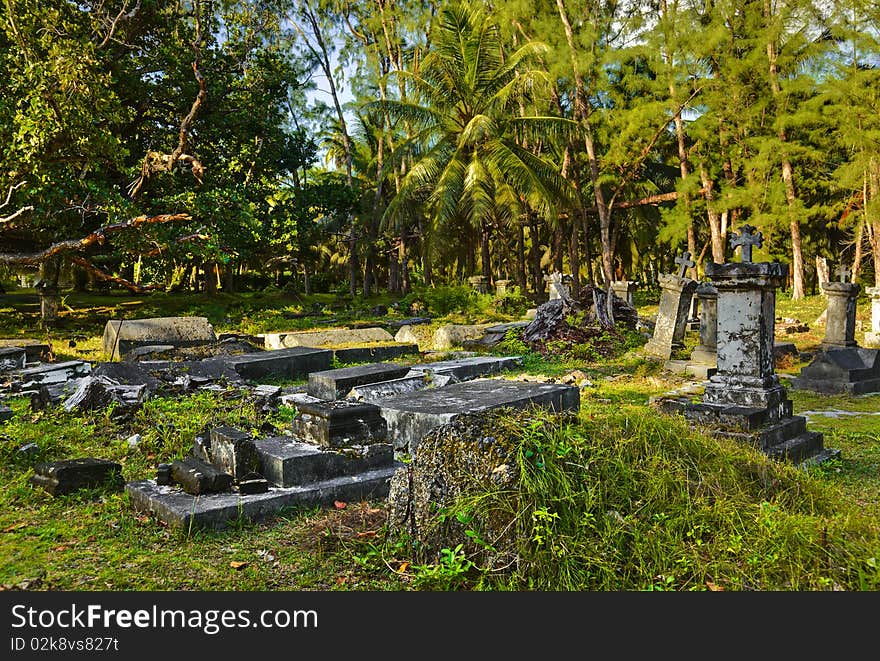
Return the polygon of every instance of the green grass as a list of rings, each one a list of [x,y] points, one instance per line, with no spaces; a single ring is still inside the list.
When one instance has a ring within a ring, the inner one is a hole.
[[[348,503],[344,509],[291,509],[258,524],[240,523],[221,533],[168,529],[151,517],[134,513],[125,493],[93,489],[55,498],[28,484],[34,462],[93,455],[121,462],[126,481],[154,476],[156,464],[181,456],[204,425],[224,423],[254,429],[286,430],[294,412],[288,408],[269,418],[233,392],[151,401],[131,417],[111,409],[91,414],[66,413],[59,408],[34,414],[25,399],[11,400],[16,417],[0,429],[0,586],[34,589],[105,590],[430,590],[442,589],[731,590],[879,590],[880,416],[812,417],[808,428],[824,432],[826,446],[841,449],[842,458],[806,472],[773,463],[747,448],[707,438],[677,419],[664,417],[647,407],[649,398],[685,384],[684,378],[660,371],[660,365],[621,345],[615,357],[525,355],[523,372],[557,380],[577,369],[593,384],[582,389],[582,407],[575,423],[535,420],[539,428],[522,437],[524,481],[514,500],[497,493],[498,505],[518,514],[521,563],[515,574],[486,572],[479,554],[451,543],[438,557],[421,557],[411,547],[386,535],[384,502]],[[202,295],[148,297],[86,295],[67,299],[74,304],[52,336],[58,356],[100,360],[100,332],[110,316],[207,315],[218,330],[261,331],[291,321],[282,316],[320,303],[328,313],[316,319],[367,320],[372,301],[341,310],[329,294],[304,303],[269,294],[207,299]],[[0,297],[0,335],[42,338],[29,293]],[[824,396],[790,390],[796,412],[839,410],[870,412],[880,410],[880,397]],[[824,305],[818,296],[794,305],[780,296],[777,316],[793,316],[812,324]],[[782,339],[807,350],[822,338],[812,332]],[[41,448],[36,456],[24,456],[18,449],[31,441]],[[134,449],[125,440],[136,432],[143,437]],[[519,353],[514,341],[497,352]],[[532,459],[539,454],[546,459],[538,472]],[[507,425],[526,431],[531,426],[513,421]]]

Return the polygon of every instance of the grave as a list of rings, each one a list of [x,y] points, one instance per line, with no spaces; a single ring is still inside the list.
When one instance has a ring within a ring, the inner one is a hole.
[[[465,358],[416,364],[412,366],[412,371],[428,373],[435,376],[450,376],[459,381],[464,381],[484,376],[498,374],[504,371],[517,368],[522,366],[522,358],[518,356],[475,356]]]
[[[213,328],[206,317],[161,317],[155,318],[110,320],[106,323],[102,340],[103,352],[112,359],[117,358],[124,359],[132,349],[143,346],[158,345],[169,345],[175,347],[191,347],[211,344],[218,341]]]
[[[428,373],[412,370],[405,377],[374,383],[361,385],[353,388],[346,397],[352,401],[375,402],[404,393],[413,392],[430,387],[441,387],[452,381],[452,377],[444,376],[432,376]]]
[[[509,289],[514,281],[507,279],[502,279],[500,280],[496,280],[495,285],[495,292],[496,296],[504,296],[511,290]]]
[[[613,281],[611,284],[611,289],[616,296],[626,301],[630,306],[635,307],[634,302],[634,293],[640,284],[638,281]]]
[[[840,282],[823,283],[822,287],[827,299],[826,333],[819,351],[808,366],[803,368],[798,377],[792,380],[792,387],[799,390],[807,390],[830,394],[862,394],[880,391],[880,349],[859,348],[855,340],[856,300],[860,285],[846,281],[852,273],[842,264],[838,269]]]
[[[266,349],[282,349],[294,347],[301,347],[324,348],[333,346],[378,343],[389,343],[394,342],[394,337],[385,329],[377,327],[349,329],[334,329],[314,331],[299,331],[266,333],[257,335],[262,339]]]
[[[332,348],[334,358],[340,363],[356,363],[372,361],[383,361],[420,353],[419,344],[410,342],[396,342],[389,344],[382,344],[366,345],[358,347]]]
[[[434,350],[441,351],[463,346],[467,343],[480,340],[486,335],[486,330],[491,324],[464,325],[446,324],[435,330],[432,338],[431,345]]]
[[[489,292],[490,280],[487,276],[478,275],[469,277],[468,281],[473,290],[479,293],[484,294]]]
[[[864,343],[866,347],[873,348],[880,348],[880,287],[872,287],[866,288],[866,292],[871,298],[871,330],[865,333]]]
[[[88,457],[38,464],[34,468],[34,474],[30,479],[31,484],[42,488],[54,496],[64,495],[83,488],[109,487],[122,489],[122,466],[118,463],[103,459]]]
[[[823,461],[840,453],[835,450],[824,449],[822,433],[806,431],[806,418],[792,415],[792,404],[774,371],[775,290],[784,284],[788,266],[778,263],[751,263],[751,246],[763,243],[761,233],[755,234],[753,226],[743,225],[740,235],[731,237],[731,247],[742,246],[741,263],[707,264],[706,273],[718,291],[717,306],[717,371],[708,381],[700,402],[692,402],[689,397],[667,396],[653,399],[651,403],[662,411],[681,414],[693,423],[707,427],[710,433],[753,445],[772,458],[800,464]]]
[[[379,408],[375,404],[348,400],[327,401],[321,400],[316,402],[302,401],[297,404],[298,413],[293,422],[294,433],[303,440],[325,448],[337,448],[360,444],[385,441],[387,436],[387,422],[381,417]]]
[[[682,256],[676,258],[675,262],[680,265],[678,274],[660,274],[659,281],[662,290],[657,317],[652,338],[646,343],[644,350],[647,355],[669,360],[673,352],[683,346],[690,303],[698,282],[684,276],[686,270],[694,265],[689,252],[684,252]]]
[[[0,372],[14,370],[25,369],[27,358],[27,353],[25,349],[20,347],[0,347]]]
[[[504,407],[523,408],[534,405],[548,407],[558,412],[578,410],[580,405],[580,390],[575,386],[544,383],[532,383],[499,379],[479,379],[440,388],[424,390],[392,397],[378,402],[378,406],[387,424],[387,434],[397,451],[406,452],[413,456],[422,437],[433,428],[451,421],[463,414],[480,412]]]
[[[352,389],[358,386],[396,379],[404,376],[410,371],[410,367],[389,363],[376,363],[370,364],[309,373],[307,393],[314,397],[326,400],[343,399]]]
[[[822,290],[826,297],[827,302],[826,315],[826,331],[820,349],[856,347],[855,335],[856,300],[861,286],[855,283],[845,281],[852,273],[842,265],[837,269],[841,278],[839,282],[826,282],[821,284]]]
[[[49,353],[50,349],[48,344],[36,340],[20,338],[7,339],[0,339],[0,348],[6,348],[13,347],[20,348],[25,350],[27,362],[35,362],[44,359]]]
[[[699,380],[706,380],[716,372],[717,356],[717,290],[709,283],[700,283],[696,289],[695,298],[699,296],[700,304],[700,343],[692,352],[689,360],[666,360],[665,368],[676,373],[687,374]]]
[[[305,378],[309,373],[330,368],[334,354],[329,350],[301,346],[269,351],[212,358],[202,362],[214,362],[231,367],[241,378],[252,381],[258,381],[268,378],[277,378],[294,379]]]
[[[86,376],[91,372],[91,365],[83,361],[74,360],[57,363],[49,363],[25,369],[19,373],[23,382],[46,385],[63,383],[75,378]]]
[[[567,274],[562,274],[558,272],[554,272],[545,278],[548,284],[549,299],[552,300],[570,297],[570,284],[572,281],[572,276]]]

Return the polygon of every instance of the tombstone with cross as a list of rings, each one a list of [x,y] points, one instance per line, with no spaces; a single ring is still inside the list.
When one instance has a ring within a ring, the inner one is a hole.
[[[821,288],[826,297],[827,304],[826,313],[826,331],[825,336],[820,346],[824,349],[854,347],[858,346],[855,340],[855,323],[857,300],[861,285],[851,282],[852,271],[846,265],[841,262],[835,272],[839,278],[839,282],[831,282],[821,283]]]
[[[752,263],[752,247],[755,246],[759,248],[763,245],[763,237],[761,232],[755,233],[755,227],[747,224],[740,227],[740,234],[731,234],[730,241],[731,248],[735,250],[737,246],[741,247],[741,262]]]
[[[653,335],[643,349],[649,355],[669,360],[674,350],[683,347],[689,312],[693,295],[698,283],[693,279],[685,277],[686,270],[695,265],[689,252],[685,252],[674,260],[678,267],[678,274],[664,274],[659,277],[659,283],[661,287],[661,296]]]

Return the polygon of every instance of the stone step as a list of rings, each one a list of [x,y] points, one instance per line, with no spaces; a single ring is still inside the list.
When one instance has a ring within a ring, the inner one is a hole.
[[[806,428],[806,418],[802,416],[792,416],[774,424],[765,426],[749,431],[739,431],[719,430],[715,435],[750,444],[762,450],[784,442],[804,432]]]
[[[779,460],[783,460],[799,464],[816,455],[823,450],[823,436],[820,432],[806,431],[794,437],[772,446],[765,449],[765,453],[772,458]]]
[[[266,493],[243,495],[236,491],[195,496],[188,494],[177,488],[157,485],[153,479],[128,483],[125,487],[135,511],[151,512],[170,526],[187,530],[191,528],[223,529],[232,521],[241,520],[256,521],[277,514],[285,508],[298,506],[303,507],[328,506],[336,501],[357,502],[366,499],[380,499],[388,496],[391,475],[403,464],[396,464],[354,475],[344,476],[300,486],[284,488],[271,487]]]
[[[369,471],[393,465],[394,459],[392,446],[387,443],[377,443],[351,447],[340,451],[326,449],[290,436],[280,436],[260,439],[254,441],[261,458],[263,476],[275,485],[281,487],[291,487]]]

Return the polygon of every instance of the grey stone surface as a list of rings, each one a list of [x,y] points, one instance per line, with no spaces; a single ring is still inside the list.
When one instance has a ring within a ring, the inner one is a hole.
[[[81,410],[92,410],[106,407],[113,403],[126,407],[140,406],[147,397],[147,389],[145,385],[124,385],[116,383],[107,377],[89,375],[78,380],[78,384],[75,389],[65,400],[63,406],[66,411]]]
[[[389,363],[375,363],[371,364],[314,372],[310,373],[308,379],[308,394],[314,397],[329,400],[342,399],[356,386],[397,379],[407,374],[410,368],[408,366]]]
[[[615,281],[611,283],[612,292],[618,297],[626,301],[629,305],[634,307],[634,293],[638,288],[640,284],[636,281]]]
[[[549,300],[554,300],[562,298],[568,298],[570,295],[570,284],[572,280],[571,275],[555,272],[546,277],[549,296]]]
[[[667,360],[671,357],[674,350],[683,346],[683,340],[685,333],[691,299],[697,286],[696,281],[671,274],[662,274],[659,278],[661,289],[661,294],[657,317],[652,338],[646,344],[644,348],[645,353]]]
[[[153,376],[136,363],[104,362],[98,364],[92,369],[91,376],[98,377],[106,377],[119,384],[126,385],[144,385],[149,393],[155,393],[160,384],[160,380]]]
[[[24,369],[27,361],[27,353],[25,349],[20,347],[0,347],[0,372],[13,370]]]
[[[857,297],[861,286],[855,283],[837,282],[822,283],[822,290],[826,297],[827,302],[826,329],[825,335],[821,344],[821,349],[844,348],[857,346],[855,339],[855,324]]]
[[[152,513],[170,526],[186,530],[192,528],[223,529],[232,521],[240,519],[255,521],[274,515],[285,508],[298,506],[309,507],[330,505],[335,501],[353,501],[386,497],[395,466],[378,469],[355,475],[343,476],[302,486],[283,488],[270,488],[267,493],[248,495],[233,492],[192,496],[173,486],[159,486],[152,480],[127,483],[125,489],[135,510]]]
[[[25,350],[27,362],[36,362],[44,359],[49,351],[49,345],[38,340],[19,338],[4,338],[0,340],[0,347],[6,348],[11,347],[21,348]]]
[[[261,459],[256,447],[255,442],[251,435],[238,429],[227,426],[220,426],[210,430],[209,434],[210,444],[208,450],[208,455],[212,464],[221,470],[231,475],[237,481],[252,473],[260,473],[262,469]]]
[[[183,491],[189,494],[198,495],[227,491],[232,487],[233,481],[232,476],[209,463],[195,456],[188,456],[183,459],[173,461],[171,467],[171,478],[174,483],[180,486]]]
[[[435,380],[428,378],[428,374],[424,372],[416,372],[415,375],[354,387],[345,398],[355,401],[376,402],[401,394],[424,389],[432,386],[439,387]],[[451,377],[440,376],[439,379],[450,379]]]
[[[499,374],[504,371],[518,368],[522,366],[522,358],[518,356],[506,356],[502,357],[488,356],[476,356],[466,358],[417,364],[412,366],[412,371],[425,372],[435,375],[442,375],[451,376],[460,381],[464,381],[484,376]]]
[[[392,466],[394,462],[392,446],[388,443],[375,443],[364,445],[356,445],[340,450],[321,447],[316,444],[304,442],[297,437],[285,436],[258,439],[254,442],[260,455],[263,468],[262,474],[277,487],[299,486]]]
[[[856,395],[880,391],[880,350],[863,348],[836,348],[819,352],[810,363],[802,369],[798,377],[792,379],[791,387],[798,390],[807,390],[829,394],[845,394]]]
[[[700,342],[691,354],[691,361],[697,364],[714,366],[717,362],[717,306],[718,290],[709,283],[701,283],[696,288],[695,295],[700,301]]]
[[[387,324],[388,327],[394,329],[399,329],[405,326],[409,326],[425,324],[428,324],[433,320],[428,317],[410,317],[405,319],[390,321]]]
[[[385,441],[387,429],[385,421],[379,414],[379,408],[371,403],[343,400],[323,401],[313,403],[303,402],[297,404],[298,413],[293,423],[294,432],[304,440],[326,448],[337,448]]]
[[[557,384],[516,382],[500,379],[482,379],[450,385],[442,388],[424,390],[397,396],[378,402],[382,416],[387,422],[389,439],[397,450],[414,453],[419,443],[426,433],[435,427],[450,422],[461,414],[476,413],[503,407],[522,408],[533,405],[548,407],[556,411],[578,410],[580,405],[580,391],[577,387]]]
[[[391,342],[395,339],[387,330],[377,327],[371,328],[349,329],[331,329],[319,331],[297,331],[266,333],[257,336],[262,338],[266,349],[281,349],[293,347],[325,347],[337,345],[358,344],[385,342]]]
[[[102,340],[103,351],[114,358],[124,358],[131,349],[140,346],[163,344],[178,347],[190,347],[214,343],[217,339],[212,326],[206,317],[161,317],[157,318],[110,320],[106,323]]]
[[[369,344],[357,347],[332,348],[333,355],[339,363],[355,363],[371,361],[382,361],[420,353],[418,343],[396,342],[389,344]]]
[[[34,468],[34,474],[30,479],[31,484],[41,487],[54,496],[64,495],[83,488],[92,488],[105,486],[121,489],[123,485],[122,476],[122,468],[119,463],[99,458],[87,457],[37,464]]]
[[[507,279],[501,279],[495,281],[495,294],[498,296],[503,296],[507,294],[511,287],[515,285],[514,281]]]
[[[291,379],[304,378],[311,372],[329,369],[332,361],[332,351],[324,349],[318,349],[306,347],[292,347],[292,348],[208,359],[212,361],[219,361],[230,366],[242,378],[252,381],[258,381],[265,378],[286,378]]]
[[[0,423],[4,422],[13,418],[14,416],[14,411],[9,407],[4,405],[0,405]]]
[[[479,293],[488,293],[490,284],[490,278],[480,275],[468,277],[468,281],[472,288]]]
[[[32,382],[45,385],[62,383],[78,377],[86,376],[90,373],[92,368],[90,363],[74,360],[57,363],[49,363],[22,370],[20,374],[23,382]]]
[[[486,334],[487,324],[467,325],[446,324],[438,328],[434,333],[432,339],[432,348],[435,350],[448,350],[453,348],[462,346],[468,342],[480,340]]]

